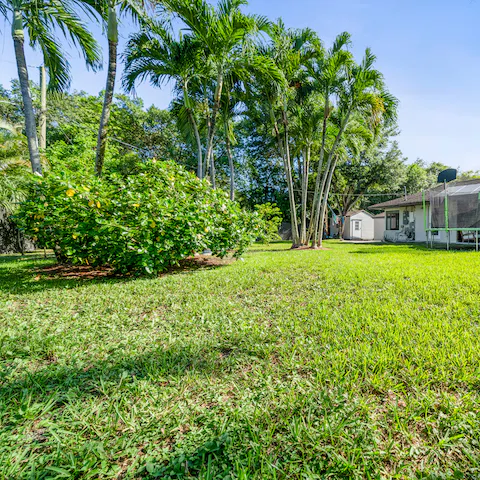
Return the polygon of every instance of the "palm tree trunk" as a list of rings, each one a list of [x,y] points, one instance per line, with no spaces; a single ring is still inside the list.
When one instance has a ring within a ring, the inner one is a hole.
[[[327,207],[328,205],[328,198],[332,180],[334,171],[338,160],[338,156],[336,156],[331,167],[325,187],[321,208],[320,218],[320,222],[321,230],[318,240],[317,246],[320,248],[322,247],[323,235],[323,225],[325,221]]]
[[[193,130],[197,145],[197,176],[199,179],[203,179],[203,166],[202,149],[202,145],[200,136],[195,116],[192,110],[189,106],[188,99],[188,88],[187,86],[188,82],[184,81],[183,89],[184,95],[184,104]]]
[[[285,153],[284,164],[287,182],[292,222],[292,237],[293,243],[292,248],[298,247],[300,242],[298,224],[294,191],[294,187],[292,174],[289,141],[289,136],[287,116],[284,109],[282,112],[284,127],[284,149]]]
[[[226,121],[226,150],[229,163],[230,179],[230,200],[234,202],[235,196],[235,175],[233,157],[231,151],[231,147],[229,134],[228,129],[228,121]]]
[[[40,68],[40,82],[41,104],[41,109],[39,119],[39,147],[44,154],[46,147],[47,118],[47,97],[46,72],[45,67],[43,64]]]
[[[118,26],[118,23],[115,5],[110,5],[108,15],[108,44],[109,48],[108,67],[104,101],[98,134],[96,155],[95,170],[97,176],[101,176],[104,163],[107,140],[108,127],[113,99],[117,69]]]
[[[329,174],[331,165],[331,155],[329,155],[324,173],[321,177],[322,178],[320,187],[318,193],[317,204],[315,208],[315,214],[313,222],[313,229],[312,248],[316,248],[319,242],[319,236],[322,237],[322,225],[320,222],[321,213],[322,209],[323,199],[325,188]]]
[[[192,112],[189,109],[189,115],[197,145],[197,175],[199,179],[203,179],[203,165],[202,144],[201,139],[196,121]]]
[[[320,187],[321,173],[323,168],[325,149],[326,141],[326,137],[327,123],[329,115],[329,94],[328,89],[325,93],[325,99],[324,114],[322,130],[322,139],[320,149],[320,153],[317,170],[317,175],[315,184],[315,188],[313,198],[310,219],[310,225],[307,239],[307,243],[309,242],[312,236],[315,232],[315,224],[314,220],[316,217],[316,206],[318,202],[318,198]]]
[[[23,107],[25,118],[25,128],[31,165],[33,173],[41,175],[42,171],[39,152],[34,109],[29,87],[29,81],[24,49],[24,42],[23,21],[21,12],[15,9],[12,25],[12,33],[18,73],[23,102]]]
[[[217,115],[220,109],[220,105],[221,97],[223,86],[223,71],[220,69],[217,76],[217,84],[214,97],[214,102],[212,110],[212,114],[210,118],[210,123],[208,133],[206,156],[206,163],[210,162],[210,172],[212,187],[215,188],[215,170],[213,154],[214,141]]]
[[[279,129],[274,110],[271,100],[269,98],[270,111],[270,115],[278,145],[279,152],[282,158],[287,185],[289,200],[292,234],[292,248],[297,247],[299,238],[298,224],[295,205],[295,201],[293,187],[293,182],[291,174],[291,167],[287,163],[285,149]]]
[[[310,146],[305,148],[303,166],[301,174],[302,182],[302,207],[301,228],[301,232],[300,243],[305,246],[307,239],[307,210],[308,188],[308,177],[310,158]]]
[[[312,243],[312,248],[317,248],[318,245],[321,245],[322,232],[323,226],[320,222],[320,218],[322,211],[322,204],[325,199],[325,187],[331,171],[333,176],[333,171],[331,169],[332,159],[340,142],[350,117],[350,111],[348,111],[337,135],[331,150],[328,156],[326,169],[323,175],[320,189],[318,193],[313,236]]]

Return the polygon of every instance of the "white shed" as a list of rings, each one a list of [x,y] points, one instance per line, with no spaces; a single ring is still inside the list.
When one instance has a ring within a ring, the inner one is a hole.
[[[344,240],[360,240],[369,241],[374,240],[374,220],[373,216],[364,210],[356,211],[349,212],[345,218],[344,235]]]

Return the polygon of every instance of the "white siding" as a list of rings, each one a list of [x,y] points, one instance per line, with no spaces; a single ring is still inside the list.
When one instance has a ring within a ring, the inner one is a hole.
[[[374,218],[365,212],[361,211],[352,216],[346,218],[345,228],[344,233],[344,238],[348,240],[374,240]],[[356,219],[361,221],[361,236],[356,236],[353,228],[353,223]]]
[[[384,240],[385,228],[385,216],[383,217],[375,217],[374,220],[374,240],[378,241],[382,241]]]
[[[425,227],[423,207],[422,205],[417,205],[414,212],[415,230],[415,242],[426,242],[427,238]]]
[[[385,213],[392,212],[399,212],[399,230],[385,230],[385,240],[396,243],[409,242],[424,243],[431,238],[429,232],[428,237],[425,229],[424,218],[423,205],[417,205],[413,207],[393,207],[385,210]],[[434,242],[444,244],[447,242],[447,232],[440,230],[437,234],[433,236]],[[451,244],[458,243],[456,230],[449,232],[449,239]],[[431,211],[427,202],[427,225],[430,226],[431,222]],[[414,227],[415,237],[413,241],[408,233],[409,233]]]
[[[386,210],[386,216],[390,212],[399,212],[399,230],[385,230],[385,239],[388,241],[397,243],[414,242],[416,241],[416,228],[415,207],[402,207],[398,208],[391,208]]]

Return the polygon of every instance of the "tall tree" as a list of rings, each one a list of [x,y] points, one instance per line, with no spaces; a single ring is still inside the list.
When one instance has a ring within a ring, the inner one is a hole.
[[[337,195],[330,199],[333,209],[337,211],[341,217],[345,217],[351,210],[358,207],[366,208],[371,204],[392,199],[391,193],[403,192],[406,166],[405,161],[396,141],[392,141],[392,137],[397,134],[395,127],[391,128],[382,127],[373,137],[371,142],[365,142],[359,152],[349,148],[347,154],[341,158],[334,175],[333,187]],[[369,199],[368,194],[376,195]],[[348,130],[346,135],[350,137]],[[385,193],[385,197],[380,196]]]
[[[105,22],[108,42],[108,62],[106,83],[103,106],[98,133],[95,167],[96,176],[101,176],[105,158],[105,153],[107,141],[108,127],[113,99],[117,69],[118,29],[119,17],[126,14],[135,20],[143,21],[147,20],[147,14],[144,8],[142,0],[90,0],[88,3],[96,10],[100,13]]]
[[[206,56],[205,60],[211,69],[212,75],[213,94],[211,110],[208,114],[207,123],[206,164],[209,165],[212,185],[215,185],[214,170],[214,141],[216,133],[218,116],[220,111],[222,94],[226,76],[237,69],[244,67],[244,60],[245,46],[259,31],[266,30],[269,24],[266,18],[244,14],[239,7],[246,4],[246,0],[220,0],[215,8],[203,0],[166,0],[161,3],[170,11],[174,13],[184,23],[191,34],[202,43]]]
[[[276,79],[259,76],[255,91],[255,101],[260,112],[252,108],[248,115],[256,115],[271,126],[272,132],[276,139],[279,153],[283,163],[289,200],[292,231],[293,246],[301,245],[295,196],[294,172],[291,155],[290,115],[292,107],[298,99],[298,92],[301,88],[304,80],[304,66],[316,48],[320,47],[319,41],[315,34],[308,29],[302,30],[287,30],[282,21],[278,22],[271,26],[269,33],[271,41],[267,46],[259,48],[260,53],[267,59],[271,59],[282,74],[282,78]]]
[[[225,142],[225,149],[229,165],[230,198],[233,202],[235,198],[235,166],[233,157],[232,148],[236,143],[236,139],[233,124],[233,118],[235,115],[235,108],[238,102],[238,97],[235,96],[235,91],[228,85],[222,96],[222,109],[221,107],[223,122],[223,127]]]
[[[341,86],[346,79],[346,75],[353,62],[353,58],[350,52],[346,50],[350,43],[350,36],[346,31],[338,35],[329,51],[319,47],[308,64],[308,71],[317,89],[323,97],[324,102],[320,149],[316,174],[316,179],[310,217],[310,227],[307,241],[317,233],[317,226],[320,216],[320,203],[326,184],[328,177],[328,173],[322,176],[322,171],[329,172],[333,155],[328,158],[326,167],[324,164],[324,159],[328,140],[328,122]],[[338,132],[340,136],[344,132]]]
[[[82,2],[73,0],[0,0],[0,13],[11,25],[18,74],[22,95],[25,120],[25,128],[31,166],[33,172],[41,175],[42,171],[39,150],[35,116],[29,85],[29,78],[25,52],[25,32],[27,32],[30,46],[35,49],[39,48],[43,52],[44,63],[49,75],[49,88],[59,90],[69,86],[70,74],[69,64],[66,59],[59,40],[56,36],[56,32],[61,32],[63,36],[81,50],[88,66],[95,68],[99,67],[100,53],[96,42],[76,12],[83,7]]]
[[[300,98],[304,95],[297,95],[295,107],[292,112],[291,126],[290,130],[293,138],[294,146],[298,164],[298,173],[301,195],[300,218],[300,245],[307,245],[308,211],[308,202],[311,172],[312,156],[316,156],[319,148],[319,135],[324,115],[324,101],[322,95],[317,92],[308,92],[305,98]]]
[[[337,149],[350,122],[355,120],[356,115],[364,116],[372,130],[376,128],[384,121],[388,121],[395,118],[396,114],[397,99],[386,90],[382,74],[373,68],[375,57],[368,48],[360,65],[351,65],[339,87],[338,100],[338,130],[327,158],[327,163],[323,175],[322,184],[323,190],[317,200],[316,211],[313,223],[312,248],[322,247],[322,234],[326,211],[330,184],[336,166],[337,154]]]
[[[195,100],[190,94],[190,83],[199,81],[203,75],[201,59],[202,59],[202,51],[200,43],[191,35],[184,35],[178,40],[174,39],[171,34],[159,25],[154,25],[151,30],[132,35],[128,43],[125,54],[126,63],[123,82],[126,89],[131,91],[137,81],[141,81],[148,78],[152,85],[159,87],[168,80],[174,80],[176,93],[181,97],[182,105],[178,112],[179,116],[185,116],[193,132],[197,147],[197,176],[202,179],[204,174],[202,142],[196,116]]]

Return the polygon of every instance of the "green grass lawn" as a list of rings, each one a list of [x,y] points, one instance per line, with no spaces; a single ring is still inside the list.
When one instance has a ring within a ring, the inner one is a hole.
[[[329,242],[325,251],[289,251],[287,243],[255,248],[241,260],[225,266],[175,273],[157,278],[88,280],[39,278],[34,269],[53,261],[36,257],[0,257],[0,478],[199,478],[206,479],[425,478],[480,478],[480,255],[473,252],[430,251],[412,246],[355,245]]]

